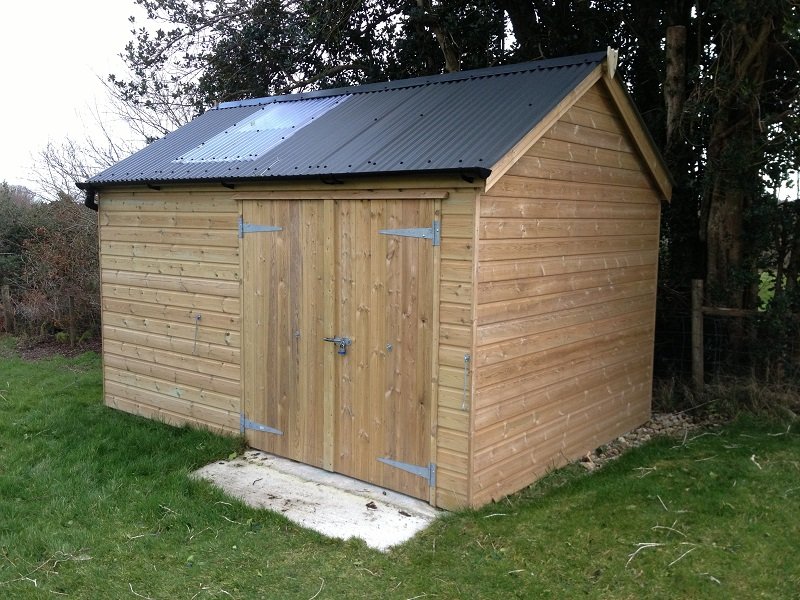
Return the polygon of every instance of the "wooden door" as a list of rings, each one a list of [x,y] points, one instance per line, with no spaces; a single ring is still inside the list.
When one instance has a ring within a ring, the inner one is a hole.
[[[323,232],[322,203],[314,201],[243,201],[241,220],[255,231],[242,234],[243,264],[243,403],[246,439],[251,446],[315,466],[323,466],[324,450],[324,434],[322,373],[325,347],[320,340],[325,331],[323,324]]]
[[[434,219],[433,200],[336,201],[336,231],[335,315],[337,335],[351,337],[352,343],[344,356],[337,355],[335,375],[338,390],[334,466],[336,471],[420,498],[429,498],[430,484],[423,475],[410,473],[408,469],[430,472],[432,346],[433,340],[433,247],[432,240],[382,234],[380,230],[430,227]]]
[[[428,500],[430,491],[432,384],[434,254],[432,240],[379,233],[383,230],[432,227],[435,201],[412,199],[373,199],[369,200],[345,200],[243,201],[242,221],[266,229],[243,234],[243,295],[244,411],[247,439],[252,446]],[[344,354],[324,337],[348,337],[351,342]]]

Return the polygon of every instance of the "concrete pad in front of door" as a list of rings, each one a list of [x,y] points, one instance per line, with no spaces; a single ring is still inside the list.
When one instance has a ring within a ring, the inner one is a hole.
[[[356,537],[365,541],[368,546],[383,551],[406,541],[429,525],[441,512],[419,500],[347,477],[255,450],[249,450],[242,456],[230,461],[218,461],[195,471],[194,476],[210,481],[231,495],[256,508],[263,508],[281,513],[293,522],[328,536],[341,539]]]

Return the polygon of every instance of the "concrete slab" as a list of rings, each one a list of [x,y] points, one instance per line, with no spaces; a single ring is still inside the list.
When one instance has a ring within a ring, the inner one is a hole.
[[[370,547],[383,551],[406,541],[427,527],[441,512],[422,501],[354,479],[255,450],[249,450],[243,456],[231,461],[218,461],[195,471],[193,475],[211,482],[233,496],[256,508],[263,508],[281,513],[294,522],[330,537],[345,539],[356,537],[365,541]]]

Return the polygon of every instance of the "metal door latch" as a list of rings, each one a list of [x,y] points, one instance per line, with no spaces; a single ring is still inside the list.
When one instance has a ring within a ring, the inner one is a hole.
[[[325,341],[335,343],[337,346],[337,353],[340,355],[345,355],[347,346],[351,345],[352,341],[349,337],[336,337],[327,337],[321,338]]]

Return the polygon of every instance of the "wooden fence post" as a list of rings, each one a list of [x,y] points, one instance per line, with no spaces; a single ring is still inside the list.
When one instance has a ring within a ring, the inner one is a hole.
[[[10,288],[8,284],[4,284],[0,289],[0,303],[2,305],[4,316],[5,328],[8,333],[15,333],[15,321],[12,303],[11,302]]]
[[[703,352],[704,348],[703,331],[703,299],[704,295],[703,286],[703,280],[696,279],[692,281],[692,313],[691,324],[692,346],[692,379],[695,390],[702,391],[704,384],[704,361]]]

